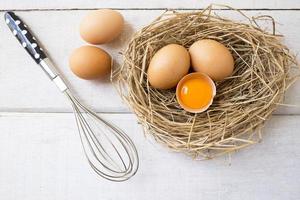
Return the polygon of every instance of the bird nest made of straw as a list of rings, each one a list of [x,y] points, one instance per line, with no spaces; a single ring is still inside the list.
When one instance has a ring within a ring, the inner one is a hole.
[[[185,12],[167,11],[150,24],[135,33],[123,55],[124,59],[122,66],[113,73],[114,82],[123,99],[128,103],[147,133],[153,135],[156,140],[179,152],[184,152],[196,158],[209,158],[239,149],[255,143],[261,139],[261,129],[268,118],[276,108],[283,100],[286,89],[294,82],[295,76],[291,76],[291,70],[297,66],[295,58],[280,41],[281,36],[275,33],[275,24],[273,18],[266,16],[262,16],[254,18],[249,18],[240,11],[229,8],[229,12],[236,12],[247,18],[247,23],[233,21],[219,16],[212,9],[212,5],[203,10]],[[176,99],[175,89],[165,90],[158,90],[150,87],[147,77],[147,68],[152,57],[159,49],[168,44],[174,43],[182,45],[187,48],[196,41],[201,39],[211,39],[219,41],[231,51],[235,60],[235,68],[232,76],[220,82],[216,82],[217,93],[212,104],[208,110],[202,113],[195,114],[184,111],[179,105]],[[272,23],[273,32],[264,31],[257,22],[259,18]]]

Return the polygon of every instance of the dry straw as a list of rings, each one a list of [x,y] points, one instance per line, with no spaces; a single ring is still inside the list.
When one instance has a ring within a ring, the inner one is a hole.
[[[184,152],[196,158],[210,158],[248,146],[259,141],[261,137],[261,130],[265,122],[276,108],[283,100],[286,89],[295,81],[296,75],[291,74],[292,69],[298,72],[297,64],[295,58],[280,41],[281,36],[275,34],[275,22],[271,16],[261,16],[253,18],[249,18],[240,11],[227,7],[222,7],[232,14],[240,14],[249,22],[243,23],[223,18],[216,14],[210,5],[209,7],[201,11],[183,12],[167,11],[150,24],[142,29],[133,36],[124,54],[124,64],[113,73],[114,82],[123,99],[128,103],[147,133],[153,135],[156,140],[179,152]],[[194,42],[205,38],[214,39],[226,45],[232,53],[235,59],[235,69],[232,76],[221,82],[217,82],[217,94],[212,105],[206,112],[198,114],[189,113],[180,108],[175,97],[175,89],[167,90],[157,90],[150,87],[147,78],[147,68],[152,57],[161,47],[171,43],[181,44],[187,48]],[[270,22],[272,30],[270,33],[258,26],[263,22]]]

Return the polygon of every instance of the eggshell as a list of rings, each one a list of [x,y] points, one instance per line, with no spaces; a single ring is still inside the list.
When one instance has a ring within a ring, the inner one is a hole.
[[[95,79],[99,78],[109,73],[111,69],[111,58],[109,54],[103,50],[97,47],[91,46],[83,46],[74,50],[71,55],[69,59],[69,65],[72,72],[79,77],[86,80]]]
[[[80,34],[83,40],[84,40],[89,43],[94,44],[101,44],[109,42],[113,40],[122,32],[124,24],[124,20],[122,15],[118,12],[110,9],[100,9],[102,10],[97,10],[91,11],[85,16],[81,22],[80,27]]]
[[[234,69],[234,60],[232,55],[230,51],[222,44],[214,40],[207,39],[203,39],[193,43],[189,49],[189,51],[191,58],[191,65],[195,71],[204,73],[210,76],[214,81],[220,81],[227,77],[231,75]]]
[[[150,62],[147,74],[148,74],[148,80],[151,86],[158,89],[169,89],[175,87],[176,85],[183,76],[187,74],[190,66],[190,57],[188,52],[185,47],[177,44],[170,44],[165,46],[158,51],[156,53],[152,58]]]
[[[179,104],[183,109],[189,112],[194,113],[200,113],[206,111],[211,105],[216,94],[216,88],[215,84],[211,78],[207,75],[203,73],[199,72],[196,72],[188,74],[181,79],[177,85],[176,90],[176,97]],[[210,86],[211,92],[211,96],[210,100],[205,106],[199,107],[192,107],[186,104],[182,98],[182,93],[183,89],[186,90],[185,93],[190,96],[189,98],[193,97],[193,94],[199,96],[195,99],[201,98],[201,96],[206,95],[202,93],[206,91],[201,89],[201,85],[194,85],[193,91],[187,91],[192,88],[184,88],[186,82],[190,81],[191,80],[195,80],[199,79],[206,82]]]

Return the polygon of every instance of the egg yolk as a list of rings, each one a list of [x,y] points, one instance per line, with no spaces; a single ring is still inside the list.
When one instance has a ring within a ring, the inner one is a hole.
[[[213,89],[211,83],[204,77],[196,77],[198,78],[194,78],[186,80],[181,86],[179,97],[183,104],[188,107],[192,109],[197,109],[202,108],[206,106],[210,103],[213,96]]]

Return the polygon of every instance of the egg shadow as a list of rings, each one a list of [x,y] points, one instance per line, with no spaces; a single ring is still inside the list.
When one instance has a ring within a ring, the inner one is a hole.
[[[96,79],[92,80],[88,80],[92,83],[91,84],[95,85],[95,84],[99,85],[97,84],[106,84],[111,83],[114,81],[112,80],[111,79],[112,73],[117,70],[120,66],[120,64],[117,60],[113,60],[113,63],[111,71],[103,77]]]
[[[92,80],[88,80],[92,85],[97,84],[97,85],[100,84],[106,84],[111,82],[110,79],[110,74],[111,73],[107,74],[103,77]]]
[[[127,44],[131,38],[133,34],[135,31],[132,25],[126,21],[125,20],[123,30],[119,36],[111,42],[104,45],[103,46],[113,50],[114,49],[120,48],[124,48]]]

